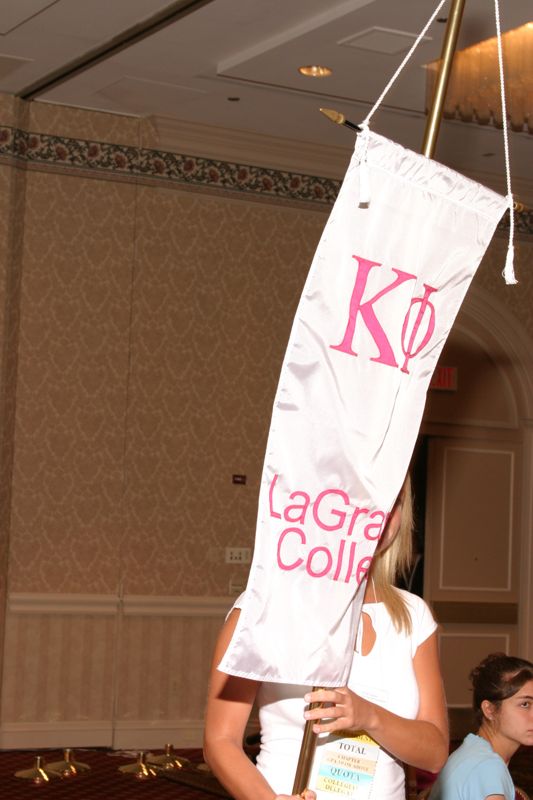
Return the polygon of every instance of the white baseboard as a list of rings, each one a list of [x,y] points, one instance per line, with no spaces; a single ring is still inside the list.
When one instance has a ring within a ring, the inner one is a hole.
[[[0,749],[29,749],[79,747],[112,747],[113,731],[111,721],[104,721],[78,722],[43,722],[1,723],[0,728]]]
[[[194,748],[202,746],[203,720],[156,721],[148,720],[119,721],[113,726],[112,721],[80,722],[46,722],[5,723],[0,726],[0,749],[28,749],[78,747],[106,747],[118,750],[124,749],[133,750],[163,750],[166,743],[172,743],[175,748]]]
[[[65,593],[61,594],[41,593],[10,593],[8,597],[8,609],[11,614],[54,615],[60,614],[89,615],[113,615],[122,611],[125,615],[132,616],[218,617],[223,618],[231,608],[235,598],[228,596],[174,596],[126,595],[121,599],[115,595],[81,594]]]
[[[163,750],[166,744],[172,744],[177,749],[202,747],[204,720],[132,720],[116,722],[113,728],[111,721],[32,723],[5,723],[0,726],[0,749],[39,749],[56,748],[105,747],[117,750]],[[246,735],[258,731],[257,720],[252,719],[246,729]]]
[[[203,743],[204,720],[149,721],[137,720],[139,721],[116,722],[113,749],[149,750],[163,750],[166,744],[172,744],[176,749],[189,748],[201,748]],[[246,736],[255,733],[259,730],[258,720],[254,717],[249,722],[245,731]]]
[[[158,721],[142,720],[118,721],[115,726],[113,745],[114,749],[149,750],[163,750],[166,744],[172,744],[176,749],[185,748],[202,748],[204,724],[202,720],[164,720]]]
[[[183,702],[188,719],[172,719],[175,708],[162,720],[136,719],[138,713],[155,713],[141,702],[147,667],[139,653],[143,645],[127,635],[119,642],[122,649],[118,652],[113,617],[120,619],[124,630],[145,628],[155,621],[157,636],[166,637],[161,621],[184,618],[180,631],[197,629],[214,641],[217,628],[233,602],[231,597],[151,596],[126,595],[122,600],[112,595],[13,593],[9,596],[9,636],[6,640],[2,693],[4,718],[0,722],[0,749],[13,749],[99,747],[118,749],[162,749],[167,742],[182,748],[201,747],[203,735],[203,704],[199,698],[195,672],[187,675],[185,691],[195,688],[192,703]],[[80,719],[85,709],[63,700],[57,674],[52,672],[46,681],[35,669],[34,664],[51,665],[64,657],[63,668],[70,676],[70,692],[81,692],[101,685],[102,680],[111,680],[103,667],[110,664],[118,671],[122,659],[128,666],[133,694],[128,696],[119,721],[111,718],[115,698],[94,690],[95,703],[90,706],[91,721]],[[179,648],[175,646],[165,662],[150,668],[150,681],[188,667],[181,661]],[[210,648],[203,648],[194,653],[198,679],[205,683],[211,656]],[[79,639],[71,634],[80,620],[93,646],[85,652],[76,645]],[[35,641],[32,636],[42,623],[42,617],[46,617],[48,635]],[[14,699],[25,696],[24,714]],[[82,685],[82,675],[90,675],[88,687]],[[23,656],[31,651],[31,658]]]

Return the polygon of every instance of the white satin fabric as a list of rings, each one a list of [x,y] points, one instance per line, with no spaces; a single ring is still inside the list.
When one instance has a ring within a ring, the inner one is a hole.
[[[367,130],[359,136],[344,182],[319,244],[297,310],[276,394],[261,484],[254,557],[238,626],[219,668],[227,673],[264,681],[327,686],[345,685],[349,674],[362,597],[358,589],[384,524],[404,479],[420,425],[428,385],[440,353],[468,287],[507,204],[506,199],[447,168]]]

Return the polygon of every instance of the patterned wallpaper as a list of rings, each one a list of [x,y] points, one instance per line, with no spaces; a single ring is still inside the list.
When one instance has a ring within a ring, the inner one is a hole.
[[[323,215],[300,214],[297,210],[144,188],[139,189],[131,348],[132,360],[130,403],[128,410],[126,504],[129,512],[125,590],[132,593],[226,593],[233,569],[224,564],[224,546],[252,544],[261,467],[276,383],[294,311],[312,253],[323,224]],[[232,485],[232,473],[245,473],[249,479],[246,486]],[[153,547],[145,547],[148,530]]]
[[[243,581],[247,569],[223,564],[226,545],[252,545],[259,480],[273,397],[293,314],[328,207],[318,191],[310,204],[311,177],[290,203],[277,204],[269,172],[249,167],[250,188],[225,194],[201,191],[202,180],[212,189],[215,177],[206,163],[194,168],[195,192],[181,191],[183,184],[166,175],[164,181],[138,180],[147,165],[135,160],[140,151],[126,145],[91,150],[91,144],[1,127],[0,144],[6,174],[24,175],[21,319],[18,372],[9,577],[10,592],[60,592],[215,595],[228,594],[230,577]],[[246,176],[228,164],[228,180],[247,183]],[[247,473],[247,486],[232,485],[232,473]],[[170,154],[170,160],[187,170],[187,159]],[[219,188],[226,186],[221,167]]]
[[[16,386],[20,308],[21,268],[21,247],[23,239],[23,227],[25,192],[24,175],[18,171],[0,168],[0,322],[2,358],[0,364],[0,665],[3,664],[3,654],[4,640],[3,633],[8,587],[8,569],[10,546],[10,527],[15,414],[16,410]]]
[[[135,186],[32,172],[27,174],[16,419],[10,559],[10,591],[100,592],[115,591],[119,567],[117,542],[124,533],[123,490],[124,431],[129,357],[129,331],[134,242]]]

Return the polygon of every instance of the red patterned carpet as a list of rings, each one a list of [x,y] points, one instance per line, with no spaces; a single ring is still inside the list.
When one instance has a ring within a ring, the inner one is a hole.
[[[41,755],[48,764],[63,759],[62,751],[0,751],[0,800],[29,800],[36,797],[48,797],[54,800],[216,800],[224,790],[197,766],[202,762],[201,750],[178,750],[176,754],[184,756],[191,761],[191,767],[178,773],[170,773],[146,780],[140,780],[120,772],[118,767],[135,762],[134,756],[101,749],[79,750],[74,751],[73,758],[91,766],[90,772],[78,777],[52,781],[44,785],[34,785],[31,781],[14,777],[15,771],[27,769],[33,766],[36,755]],[[533,800],[533,747],[520,749],[511,761],[510,769],[516,785],[525,790]],[[169,780],[168,775],[178,780]],[[420,781],[419,790],[424,782]]]
[[[533,798],[533,747],[521,747],[511,760],[509,767],[514,782],[516,786],[524,790],[530,798]]]

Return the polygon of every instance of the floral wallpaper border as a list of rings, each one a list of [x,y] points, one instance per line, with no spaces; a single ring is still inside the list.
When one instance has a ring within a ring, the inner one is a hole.
[[[115,177],[138,179],[160,180],[181,185],[226,190],[285,200],[309,202],[325,207],[333,205],[342,181],[293,172],[240,164],[151,149],[29,132],[6,126],[0,126],[0,157],[11,157],[28,165],[33,164],[87,170],[100,174],[111,174]],[[533,210],[527,209],[515,214],[515,225],[518,233],[533,235]],[[506,231],[509,227],[509,218],[506,214],[497,229]]]
[[[269,197],[318,203],[322,206],[332,205],[340,188],[340,181],[305,175],[298,173],[233,163],[157,150],[28,132],[0,125],[0,156],[15,158],[25,163],[80,169],[135,179],[157,179],[183,185],[205,187],[257,194]]]

